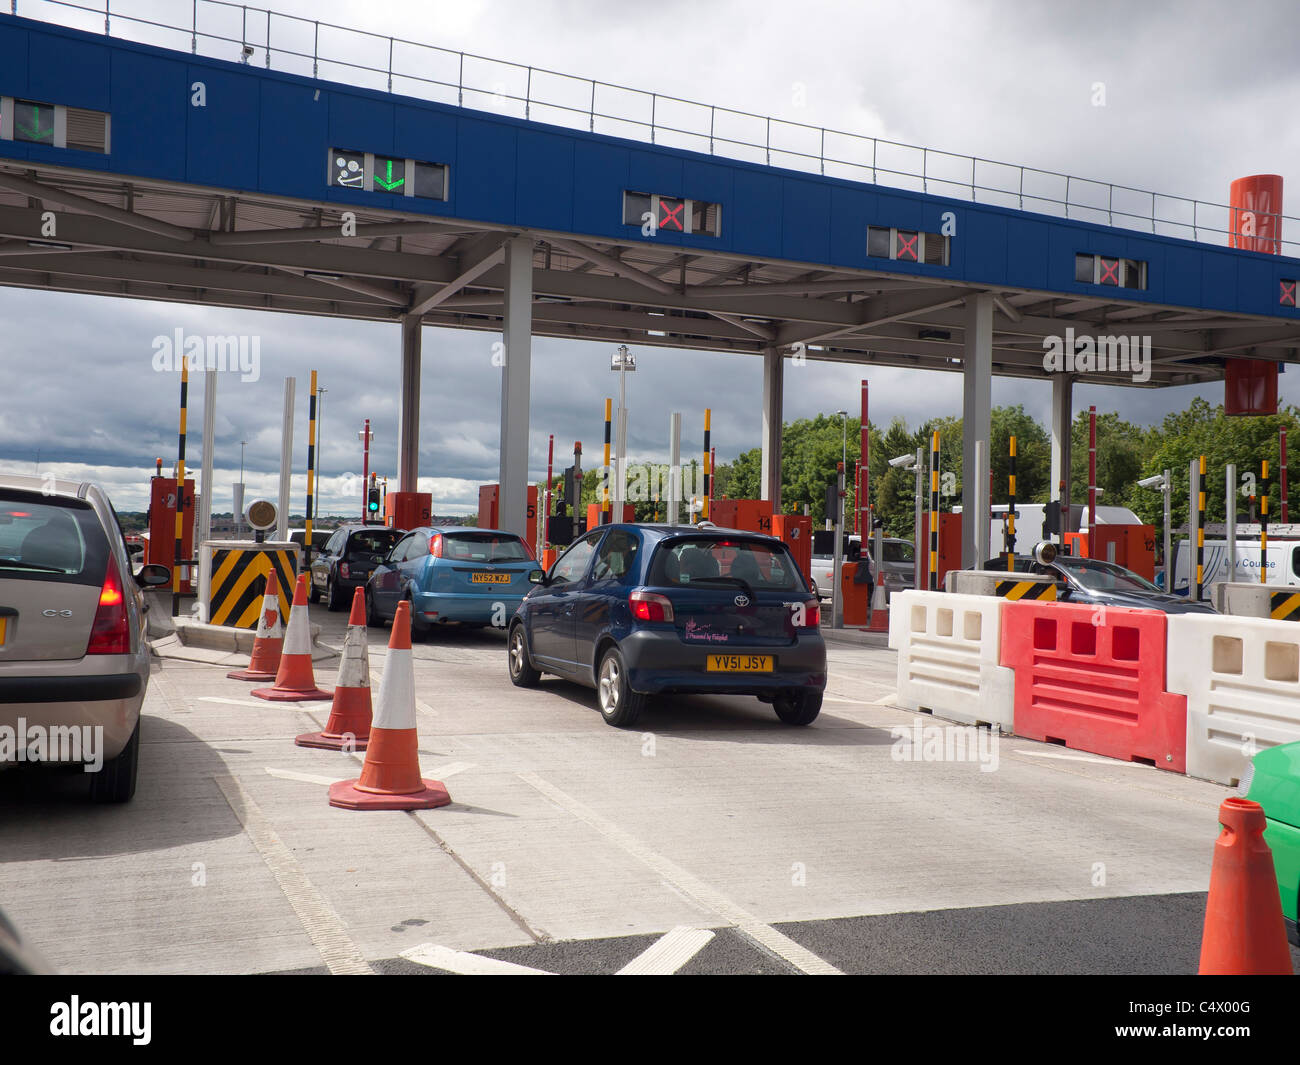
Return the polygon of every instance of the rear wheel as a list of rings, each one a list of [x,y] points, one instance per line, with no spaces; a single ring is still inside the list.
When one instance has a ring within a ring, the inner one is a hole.
[[[315,604],[320,602],[321,596],[315,582],[314,575],[309,575],[309,602]]]
[[[807,689],[795,689],[781,692],[773,701],[773,707],[780,720],[789,725],[802,726],[810,724],[819,715],[823,700],[823,692]]]
[[[508,668],[510,679],[515,686],[524,687],[535,687],[539,683],[541,674],[531,663],[526,638],[522,624],[518,624],[511,632],[508,643]]]
[[[366,622],[368,627],[377,628],[382,628],[384,625],[384,620],[377,612],[370,589],[366,589],[364,593],[364,597],[366,613]]]
[[[612,726],[623,728],[634,725],[644,708],[646,696],[631,690],[624,661],[619,650],[612,646],[602,657],[597,674],[597,691],[600,710],[605,721]]]
[[[138,719],[135,728],[129,740],[118,756],[105,762],[97,773],[92,777],[91,790],[92,801],[96,803],[121,803],[129,801],[134,795],[137,778],[140,724]]]
[[[326,597],[327,609],[330,611],[338,611],[342,609],[344,605],[335,582],[328,579],[326,587]]]

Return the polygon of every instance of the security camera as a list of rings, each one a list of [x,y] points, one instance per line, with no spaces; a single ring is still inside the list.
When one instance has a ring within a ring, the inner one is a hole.
[[[1165,486],[1165,479],[1163,474],[1142,479],[1137,482],[1140,487],[1155,489],[1163,489]]]
[[[889,466],[896,468],[901,468],[909,465],[915,461],[915,455],[903,455],[893,458],[888,461]]]

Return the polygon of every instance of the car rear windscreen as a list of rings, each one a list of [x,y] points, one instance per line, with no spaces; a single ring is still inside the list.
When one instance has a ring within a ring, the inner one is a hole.
[[[52,501],[44,496],[0,490],[0,580],[30,580],[95,585],[101,585],[104,580],[109,553],[106,537],[92,508],[87,503],[73,500]]]
[[[807,591],[802,577],[786,549],[755,541],[686,538],[661,544],[653,561],[649,584],[663,586],[735,586],[738,581],[748,585],[750,589],[789,592]]]
[[[402,534],[394,530],[367,530],[355,532],[350,536],[347,546],[347,555],[351,558],[376,560],[385,557]]]
[[[449,559],[477,563],[502,563],[527,561],[531,558],[520,537],[500,534],[467,532],[444,534],[442,556]]]

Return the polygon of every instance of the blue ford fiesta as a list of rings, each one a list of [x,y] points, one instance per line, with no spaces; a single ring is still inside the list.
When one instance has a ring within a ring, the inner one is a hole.
[[[601,713],[609,724],[625,728],[635,723],[651,693],[749,694],[771,704],[780,720],[793,725],[808,725],[820,712],[827,673],[817,597],[782,540],[756,533],[697,526],[610,524],[589,532],[568,548],[547,573],[530,577],[535,584],[511,620],[507,642],[509,675],[514,684],[530,688],[544,672],[596,688]]]
[[[368,625],[379,627],[395,616],[399,601],[409,601],[414,635],[425,635],[436,626],[452,623],[471,628],[504,627],[532,586],[529,576],[542,573],[528,546],[519,536],[505,531],[454,526],[416,528],[397,541],[367,581],[365,595]]]

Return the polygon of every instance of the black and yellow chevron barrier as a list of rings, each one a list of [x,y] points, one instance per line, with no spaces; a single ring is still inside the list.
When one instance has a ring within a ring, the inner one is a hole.
[[[259,550],[235,548],[213,548],[207,618],[209,623],[247,629],[256,629],[264,592],[263,579],[273,568],[277,579],[282,619],[287,619],[292,600],[298,553],[292,549]]]
[[[1270,593],[1270,617],[1275,620],[1294,621],[1300,621],[1300,593],[1284,592]]]
[[[1048,581],[1032,581],[1000,580],[995,583],[995,595],[1013,600],[1026,600],[1053,601],[1057,599],[1057,589],[1055,583]]]

